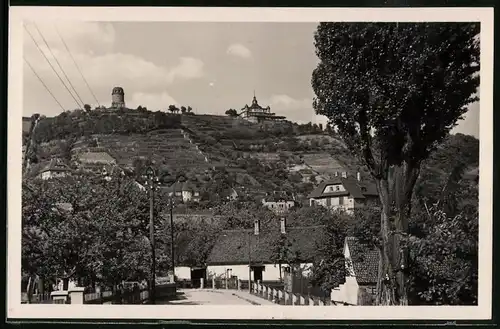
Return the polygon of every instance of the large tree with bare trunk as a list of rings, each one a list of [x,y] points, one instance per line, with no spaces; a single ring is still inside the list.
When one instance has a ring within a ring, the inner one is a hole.
[[[407,236],[413,190],[420,171],[421,164],[446,136],[466,112],[469,104],[477,100],[476,94],[479,83],[479,24],[471,23],[320,23],[314,36],[317,55],[320,61],[312,76],[312,84],[316,97],[313,104],[317,114],[325,115],[349,147],[368,168],[377,185],[381,204],[381,218],[379,246],[380,256],[377,304],[386,305],[406,305],[408,301]]]

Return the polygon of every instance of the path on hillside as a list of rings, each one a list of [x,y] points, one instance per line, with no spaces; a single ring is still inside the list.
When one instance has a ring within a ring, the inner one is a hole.
[[[227,290],[223,289],[219,290],[197,289],[178,289],[178,299],[162,302],[158,301],[157,304],[186,305],[256,305],[250,301],[258,297],[250,299],[235,295],[233,290]],[[262,300],[263,304],[267,302],[266,300]]]

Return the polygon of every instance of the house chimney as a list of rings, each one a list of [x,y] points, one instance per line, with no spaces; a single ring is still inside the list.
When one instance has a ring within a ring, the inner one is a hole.
[[[281,232],[281,234],[286,234],[286,220],[283,216],[280,220]]]
[[[359,172],[357,172],[357,180],[360,181],[361,181],[361,173]]]
[[[335,175],[334,173],[335,177],[338,177],[338,171],[335,171]]]
[[[347,172],[342,172],[342,176],[343,178],[347,178]]]
[[[258,219],[254,221],[254,235],[259,235],[260,227],[260,222]]]

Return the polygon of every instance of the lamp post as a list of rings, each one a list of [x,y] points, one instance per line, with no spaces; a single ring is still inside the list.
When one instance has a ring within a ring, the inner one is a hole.
[[[174,234],[173,213],[173,209],[175,193],[175,187],[174,185],[174,190],[171,198],[170,199],[170,224],[171,250],[171,256],[172,276],[172,283],[175,283],[175,269],[174,248]]]
[[[252,290],[251,285],[251,271],[252,273],[251,266],[251,237],[252,233],[250,231],[248,234],[248,253],[249,271],[249,278],[248,291],[250,294]]]
[[[145,176],[146,180],[146,184],[149,190],[150,211],[149,228],[149,237],[151,248],[152,262],[151,266],[151,270],[150,297],[150,303],[155,305],[156,289],[156,259],[154,229],[154,192],[159,184],[158,178],[153,167],[149,166],[146,170]]]

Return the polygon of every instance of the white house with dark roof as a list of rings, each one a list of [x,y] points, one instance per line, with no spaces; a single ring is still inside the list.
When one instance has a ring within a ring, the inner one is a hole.
[[[378,250],[373,247],[363,243],[354,237],[346,237],[344,245],[344,255],[346,267],[346,273],[345,282],[331,291],[331,301],[346,303],[352,305],[372,305],[376,294],[376,289],[378,277],[379,254]]]
[[[188,202],[190,201],[195,202],[199,202],[201,199],[200,188],[198,183],[194,181],[189,180],[175,183],[168,187],[165,187],[165,191],[168,193],[169,197],[174,197],[180,199],[184,202]]]
[[[362,182],[359,172],[356,179],[349,177],[344,173],[341,177],[335,177],[334,179],[322,182],[318,187],[311,192],[308,197],[311,206],[316,205],[321,205],[333,210],[344,210],[350,213],[356,208],[372,205],[377,205],[379,200],[378,196],[378,192],[375,185],[367,182]]]
[[[39,177],[44,180],[45,180],[58,177],[65,177],[71,173],[71,170],[62,160],[58,159],[52,159],[46,166],[42,168],[39,173]]]
[[[288,211],[296,205],[296,201],[295,201],[293,196],[289,196],[284,193],[279,193],[274,192],[274,193],[268,196],[266,192],[266,197],[262,199],[263,205],[272,211],[277,214],[281,214]]]
[[[287,264],[280,265],[272,261],[274,244],[281,234],[285,234],[290,244],[291,251],[299,256],[299,266],[305,276],[311,270],[318,246],[321,242],[325,228],[321,226],[293,227],[286,227],[282,221],[281,229],[277,227],[261,230],[257,220],[254,229],[240,229],[223,231],[219,236],[207,260],[207,273],[217,276],[235,276],[244,281],[248,280],[251,274],[251,281],[279,281],[285,276]],[[249,264],[251,269],[249,273]]]

